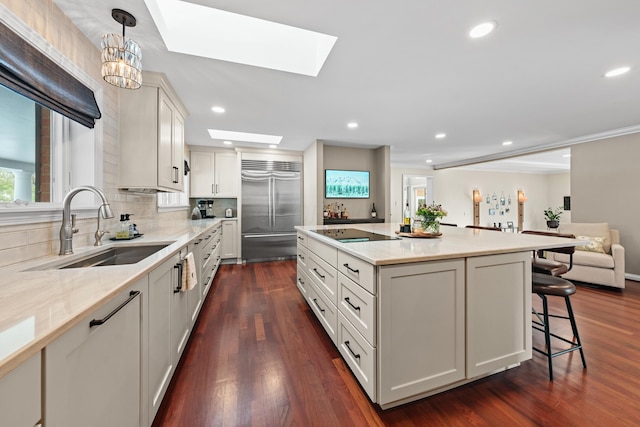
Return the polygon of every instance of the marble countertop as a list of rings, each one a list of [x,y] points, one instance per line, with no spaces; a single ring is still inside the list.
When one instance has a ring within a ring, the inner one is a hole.
[[[416,238],[402,237],[398,240],[390,240],[342,243],[328,237],[313,232],[313,230],[327,230],[343,228],[357,229],[397,237],[396,231],[400,230],[398,224],[384,223],[382,224],[368,224],[309,226],[297,226],[297,230],[307,233],[309,237],[315,238],[375,265],[386,265],[439,260],[528,251],[538,249],[583,245],[585,242],[575,239],[508,233],[496,231],[444,226],[439,227],[442,236],[435,238]]]
[[[121,242],[106,241],[102,247],[74,248],[74,255],[53,255],[32,260],[0,269],[2,280],[0,284],[0,378],[49,344],[94,311],[151,271],[189,242],[225,218],[186,220],[182,223],[173,222],[155,231],[145,232],[143,237],[131,241]],[[73,260],[115,245],[140,245],[161,242],[171,244],[136,264],[90,268],[30,270],[45,265],[52,265]]]

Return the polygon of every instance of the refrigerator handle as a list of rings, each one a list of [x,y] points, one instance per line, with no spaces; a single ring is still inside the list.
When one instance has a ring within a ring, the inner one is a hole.
[[[272,185],[272,189],[270,193],[272,209],[271,216],[272,214],[272,226],[276,228],[276,197],[275,193],[276,189],[276,178],[272,176],[271,179]]]
[[[268,223],[269,227],[272,227],[273,225],[272,221],[273,217],[273,207],[272,203],[273,197],[272,199],[273,186],[272,179],[273,178],[269,177],[268,182]]]

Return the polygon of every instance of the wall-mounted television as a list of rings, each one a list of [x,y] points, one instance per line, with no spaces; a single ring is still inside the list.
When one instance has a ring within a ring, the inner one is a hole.
[[[364,171],[338,170],[330,169],[325,169],[325,198],[349,198],[353,199],[366,198],[370,198],[370,171]]]

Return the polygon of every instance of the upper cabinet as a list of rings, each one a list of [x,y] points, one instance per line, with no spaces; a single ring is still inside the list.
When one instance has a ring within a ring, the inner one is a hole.
[[[210,151],[191,151],[191,162],[190,166],[191,174],[191,197],[237,198],[239,193],[238,188],[238,184],[240,177],[238,165],[237,154],[232,151],[220,151],[216,152]]]
[[[163,74],[145,71],[143,85],[139,90],[120,90],[120,156],[119,160],[120,170],[119,188],[149,192],[158,191],[184,191],[184,122],[188,112]]]

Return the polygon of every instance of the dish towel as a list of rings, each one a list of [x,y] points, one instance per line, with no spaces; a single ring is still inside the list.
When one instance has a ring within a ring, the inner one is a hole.
[[[184,292],[188,291],[194,288],[197,284],[197,279],[195,259],[193,253],[191,252],[186,255],[183,261],[182,280],[182,287],[181,291]]]

